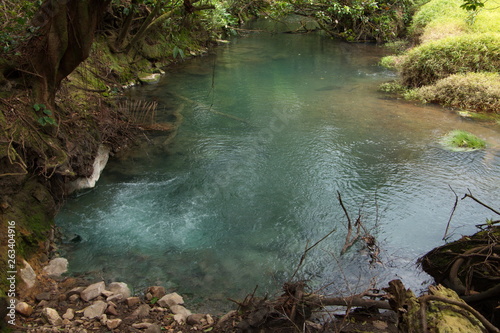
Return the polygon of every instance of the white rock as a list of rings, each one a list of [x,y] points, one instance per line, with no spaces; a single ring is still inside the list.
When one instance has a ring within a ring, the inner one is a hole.
[[[157,73],[154,73],[147,76],[141,77],[138,78],[141,83],[144,84],[155,84],[159,82],[161,77],[161,74]]]
[[[36,274],[31,266],[27,261],[23,260],[24,266],[24,268],[20,269],[20,276],[23,281],[26,285],[27,288],[32,288],[36,283]]]
[[[93,188],[98,180],[109,159],[110,148],[105,145],[100,145],[97,152],[93,165],[93,172],[91,176],[87,177],[80,178],[68,183],[66,186],[66,190],[68,194],[80,189]]]
[[[62,317],[65,319],[71,320],[74,319],[75,314],[74,309],[70,308],[68,308],[65,313]]]
[[[91,319],[94,318],[101,317],[104,313],[107,307],[107,303],[99,300],[100,301],[93,302],[95,303],[89,306],[84,309],[84,317]]]
[[[116,329],[121,323],[122,321],[123,320],[118,318],[116,319],[108,319],[106,323],[107,328],[110,330]]]
[[[152,325],[154,325],[152,323],[144,322],[140,323],[136,323],[132,324],[133,329],[134,328],[141,329],[146,329],[150,327]]]
[[[186,316],[186,318],[191,315],[192,315],[191,311],[185,308],[184,306],[180,305],[174,305],[170,307],[170,310],[175,314],[182,314]]]
[[[166,295],[159,299],[157,303],[161,306],[164,307],[170,307],[174,305],[184,304],[183,298],[178,294],[174,292]]]
[[[62,318],[61,318],[56,310],[52,308],[44,308],[42,311],[42,315],[43,317],[49,324],[57,326],[62,324]]]
[[[102,282],[95,283],[89,286],[81,292],[80,296],[84,301],[88,301],[93,299],[101,295],[102,291],[105,290],[105,285],[104,281],[100,281]]]
[[[107,316],[106,314],[102,314],[100,318],[100,323],[104,326],[105,326],[108,320]]]
[[[26,317],[28,317],[33,313],[34,309],[30,305],[25,302],[18,302],[15,307],[15,310],[22,315]]]
[[[62,275],[64,273],[68,271],[68,260],[64,258],[55,258],[50,261],[48,265],[43,268],[43,271],[50,277],[58,277]]]
[[[120,282],[112,282],[108,287],[107,289],[112,292],[116,295],[119,294],[123,295],[124,298],[127,298],[131,296],[131,292],[129,288],[126,283]]]

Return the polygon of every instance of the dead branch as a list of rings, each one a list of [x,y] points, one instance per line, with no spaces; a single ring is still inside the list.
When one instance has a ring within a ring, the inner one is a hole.
[[[450,224],[453,216],[456,210],[458,203],[458,196],[451,186],[449,185],[450,188],[453,193],[454,193],[455,197],[455,202],[453,207],[448,221],[447,224],[444,235],[442,239],[442,240],[446,240]]]
[[[473,196],[470,190],[469,189],[469,193],[466,193],[462,198],[462,200],[468,197],[475,201],[481,205],[495,213],[495,214],[500,215],[500,212],[496,210],[490,206],[482,202],[478,199]]]
[[[370,308],[371,307],[382,309],[392,310],[392,309],[388,301],[377,300],[362,298],[366,295],[362,294],[344,297],[327,297],[316,295],[310,295],[305,298],[306,302],[317,307],[332,306],[362,307]]]

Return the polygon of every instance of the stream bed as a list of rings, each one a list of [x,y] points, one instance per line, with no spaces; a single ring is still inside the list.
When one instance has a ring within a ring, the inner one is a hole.
[[[395,277],[418,292],[431,280],[416,265],[417,257],[444,243],[442,239],[455,198],[451,188],[460,196],[470,190],[476,197],[495,205],[500,195],[500,131],[498,127],[465,119],[446,109],[393,99],[377,91],[377,86],[396,77],[394,73],[378,66],[378,60],[389,51],[375,44],[347,44],[314,34],[256,33],[234,39],[203,57],[186,60],[170,68],[159,84],[130,89],[130,98],[158,101],[157,122],[167,121],[172,110],[180,110],[183,120],[174,139],[168,141],[163,134],[150,134],[150,143],[121,159],[111,159],[94,189],[82,191],[68,199],[56,218],[67,240],[61,247],[70,264],[70,274],[85,274],[96,280],[127,282],[139,294],[147,286],[160,285],[184,295],[189,308],[225,310],[233,306],[226,298],[241,299],[258,285],[257,294],[278,293],[283,282],[292,275],[306,246],[313,244],[335,228],[333,233],[308,253],[297,277],[309,280],[310,286],[325,293],[352,293],[363,290],[373,281],[382,288]],[[337,198],[339,192],[353,222],[359,215],[365,230],[376,238],[381,263],[370,264],[370,257],[361,240],[341,256],[347,232],[347,220]],[[474,224],[482,223],[493,214],[468,198],[460,201],[451,225],[452,239],[475,232]],[[439,140],[453,129],[467,130],[489,142],[487,150],[468,152],[453,152],[443,148]],[[69,240],[79,235],[79,242]]]

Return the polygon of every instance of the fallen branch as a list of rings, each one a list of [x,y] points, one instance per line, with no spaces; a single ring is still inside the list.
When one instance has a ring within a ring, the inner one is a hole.
[[[500,215],[500,212],[496,210],[488,205],[482,202],[478,199],[473,196],[470,190],[469,189],[469,193],[466,193],[462,198],[462,200],[468,197],[480,204],[486,208],[490,210],[495,213],[495,214]]]

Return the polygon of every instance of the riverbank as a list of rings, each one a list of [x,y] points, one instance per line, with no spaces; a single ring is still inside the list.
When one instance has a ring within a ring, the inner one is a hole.
[[[415,100],[425,103],[439,104],[455,110],[464,117],[500,123],[500,29],[498,23],[500,19],[500,8],[497,2],[486,1],[474,7],[464,7],[464,1],[458,0],[449,1],[441,0],[432,0],[420,7],[414,16],[410,31],[409,42],[391,43],[398,54],[383,58],[380,64],[398,71],[399,79],[381,86],[382,91],[395,94],[407,100]]]

